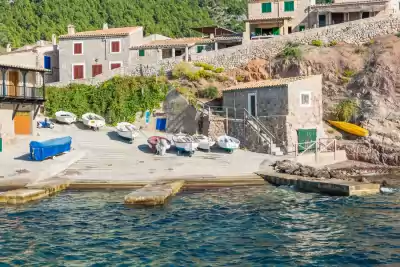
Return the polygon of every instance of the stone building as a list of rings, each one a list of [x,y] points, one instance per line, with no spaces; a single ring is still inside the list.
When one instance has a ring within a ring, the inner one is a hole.
[[[133,62],[143,64],[147,64],[156,63],[164,59],[172,58],[178,61],[192,61],[192,56],[200,54],[207,51],[214,51],[242,44],[242,35],[234,32],[228,29],[217,26],[208,26],[210,27],[193,28],[193,30],[202,34],[202,37],[170,38],[150,40],[150,42],[146,36],[144,43],[131,47],[131,57]]]
[[[58,47],[56,37],[56,35],[52,35],[52,42],[40,40],[34,44],[26,45],[22,47],[13,50],[9,44],[5,53],[0,54],[0,63],[15,65],[19,65],[28,66],[34,68],[43,68],[49,70],[45,76],[45,83],[59,82],[59,62]]]
[[[310,28],[321,27],[376,16],[380,16],[399,12],[399,6],[398,1],[394,0],[373,0],[369,1],[357,0],[297,0],[290,1],[255,0],[248,0],[248,18],[246,21],[246,32],[243,39],[247,40],[261,36],[283,35],[305,30]]]
[[[35,133],[36,125],[35,120],[41,106],[45,101],[45,85],[44,81],[46,75],[51,75],[51,71],[47,69],[0,63],[2,78],[0,78],[0,134],[3,139],[11,138],[16,135],[30,135]]]
[[[242,121],[246,117],[250,121],[253,128],[257,128],[257,123],[262,123],[262,128],[268,130],[268,136],[276,146],[282,148],[285,152],[294,150],[294,144],[313,141],[324,136],[323,124],[322,89],[322,75],[316,75],[314,76],[305,76],[253,82],[245,83],[232,87],[228,88],[223,91],[223,107],[229,110],[229,117],[233,120],[228,123],[231,125],[238,121]],[[235,129],[228,131],[235,137]]]
[[[68,34],[59,36],[59,47],[60,77],[60,82],[67,83],[76,80],[80,80],[89,79],[102,74],[112,77],[113,70],[130,65],[130,47],[143,42],[143,27],[108,28],[108,24],[104,24],[103,29],[99,30],[82,32],[76,32],[73,25],[68,25]]]

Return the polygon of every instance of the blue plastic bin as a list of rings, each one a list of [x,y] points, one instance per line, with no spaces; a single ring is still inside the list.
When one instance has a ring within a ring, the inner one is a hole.
[[[166,120],[168,119],[164,118],[157,118],[156,121],[156,130],[163,131],[167,130],[166,129]]]
[[[30,156],[32,160],[37,161],[42,161],[48,158],[67,152],[71,150],[71,148],[72,138],[68,136],[69,137],[65,137],[48,140],[41,142],[35,141],[31,141],[30,144]]]

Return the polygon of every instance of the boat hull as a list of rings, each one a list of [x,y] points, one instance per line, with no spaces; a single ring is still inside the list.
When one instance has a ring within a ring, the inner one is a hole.
[[[157,148],[156,147],[157,143],[157,139],[162,139],[166,140],[168,145],[167,144],[166,150],[170,149],[171,148],[171,144],[170,140],[167,139],[167,138],[159,136],[153,136],[149,138],[147,139],[149,140],[147,140],[149,148],[154,152],[156,152]]]
[[[68,117],[56,117],[56,120],[61,123],[70,124],[74,123],[75,121],[76,123],[76,118]]]
[[[206,136],[202,135],[196,135],[193,137],[199,141],[198,148],[198,149],[205,150],[210,150],[212,146],[214,146],[216,142],[210,138]]]
[[[218,146],[223,149],[231,153],[235,150],[237,150],[240,146],[240,141],[235,138],[228,136],[222,136],[218,138]]]
[[[328,120],[329,123],[333,126],[344,131],[353,135],[361,137],[365,137],[369,135],[369,131],[361,127],[354,124],[348,123],[347,122],[335,121]]]

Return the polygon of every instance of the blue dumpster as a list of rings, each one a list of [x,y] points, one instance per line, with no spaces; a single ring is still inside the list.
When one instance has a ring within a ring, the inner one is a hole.
[[[71,150],[71,148],[72,138],[68,136],[69,137],[65,137],[47,140],[42,142],[35,141],[31,141],[30,144],[30,156],[32,160],[37,161],[42,161],[48,158],[67,152]]]
[[[166,123],[167,119],[165,118],[157,118],[156,121],[156,130],[163,131],[167,130],[166,129]]]

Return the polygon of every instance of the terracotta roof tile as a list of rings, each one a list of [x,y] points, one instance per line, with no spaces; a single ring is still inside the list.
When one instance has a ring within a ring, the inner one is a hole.
[[[58,38],[63,39],[71,39],[84,37],[88,37],[119,36],[127,36],[139,29],[142,27],[125,27],[123,28],[111,28],[102,30],[98,30],[81,32],[76,32],[76,33],[72,35],[66,34],[67,35],[62,35]]]
[[[248,89],[256,88],[269,87],[279,86],[283,85],[287,85],[293,82],[305,79],[316,76],[318,75],[314,75],[312,76],[302,76],[286,78],[278,79],[265,80],[252,82],[243,83],[238,85],[223,89],[223,91],[230,91]]]
[[[49,72],[52,71],[47,69],[41,68],[40,68],[24,65],[18,65],[14,64],[2,63],[0,61],[0,68],[20,69],[25,70],[33,71],[44,72]]]
[[[152,48],[165,47],[177,47],[190,46],[194,45],[198,43],[211,43],[214,41],[213,40],[209,38],[194,37],[190,37],[188,38],[181,38],[162,40],[158,40],[152,41],[148,43],[132,47],[132,49]]]

